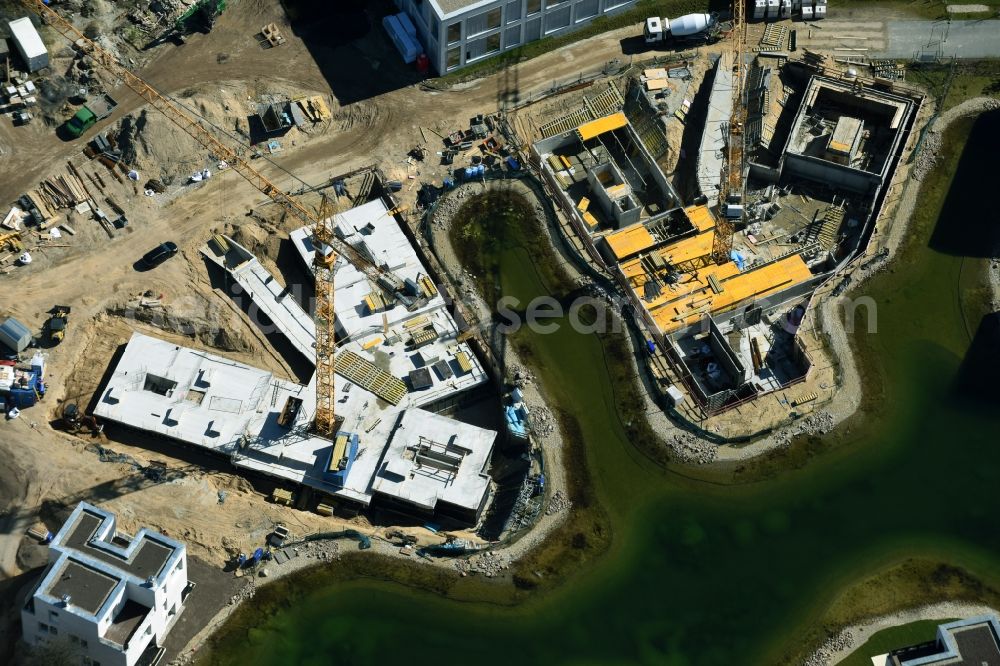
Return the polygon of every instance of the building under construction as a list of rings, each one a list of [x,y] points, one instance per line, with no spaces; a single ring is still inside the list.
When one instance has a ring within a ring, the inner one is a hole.
[[[488,470],[498,433],[435,413],[488,382],[486,371],[467,342],[461,341],[457,324],[385,200],[377,199],[333,217],[329,224],[355,248],[400,278],[409,288],[398,302],[387,303],[366,277],[342,256],[335,262],[338,341],[335,384],[338,432],[331,440],[313,432],[317,388],[315,375],[306,385],[277,378],[273,373],[137,333],[131,337],[100,395],[94,415],[229,458],[236,467],[309,488],[315,494],[356,510],[372,506],[464,525],[478,524],[494,490]],[[313,318],[250,252],[230,238],[216,235],[201,250],[208,261],[224,271],[233,293],[247,295],[254,311],[308,361],[314,359],[316,334]],[[309,228],[291,234],[307,268],[313,264]]]
[[[624,114],[614,113],[543,138],[532,145],[533,156],[561,208],[582,240],[591,261],[614,277],[631,308],[674,369],[672,395],[676,401],[684,389],[708,415],[805,379],[812,364],[796,332],[815,289],[864,252],[920,103],[918,96],[823,72],[821,66],[792,63],[773,68],[756,61],[746,69],[746,86],[738,93],[728,64],[717,65],[700,150],[694,165],[699,193],[695,205],[685,206]],[[717,202],[726,185],[729,110],[737,93],[746,111],[742,173],[744,188],[736,207],[726,205],[730,221],[722,225]]]

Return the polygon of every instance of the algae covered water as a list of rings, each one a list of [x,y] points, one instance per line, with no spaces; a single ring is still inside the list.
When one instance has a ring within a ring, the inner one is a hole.
[[[855,419],[805,464],[753,483],[716,483],[662,470],[637,453],[622,425],[599,338],[561,327],[558,333],[529,338],[536,372],[560,406],[571,409],[578,422],[599,501],[606,507],[613,534],[610,551],[557,588],[514,607],[453,600],[373,576],[344,582],[341,575],[310,574],[279,589],[287,600],[260,615],[248,604],[208,648],[201,661],[218,664],[348,664],[472,662],[479,664],[783,664],[843,591],[891,566],[903,563],[884,591],[890,605],[906,605],[915,593],[946,596],[960,592],[991,599],[1000,583],[1000,534],[994,517],[1000,474],[998,393],[984,377],[1000,353],[989,322],[977,308],[976,280],[980,255],[953,241],[975,231],[966,205],[990,191],[985,164],[1000,151],[1000,112],[950,129],[947,139],[961,142],[972,132],[938,219],[915,224],[903,256],[863,290],[877,302],[877,334],[856,334],[868,382],[881,387],[863,419]],[[521,237],[513,231],[496,244],[494,256],[502,292],[526,301],[546,291]],[[922,568],[908,558],[946,563]],[[962,364],[971,347],[979,360]]]

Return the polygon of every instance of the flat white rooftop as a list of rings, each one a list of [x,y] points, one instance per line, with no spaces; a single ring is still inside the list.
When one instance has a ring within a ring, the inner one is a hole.
[[[485,382],[488,377],[467,343],[456,343],[460,331],[435,285],[429,297],[424,295],[421,283],[428,281],[429,276],[416,251],[382,200],[374,200],[333,217],[334,232],[373,261],[421,290],[410,309],[401,301],[372,312],[365,300],[375,289],[364,274],[341,257],[334,266],[336,312],[339,332],[343,337],[339,348],[354,351],[397,377],[406,378],[412,371],[430,367],[441,360],[450,370],[443,373],[430,369],[430,386],[417,390],[411,389],[407,399],[412,406],[427,405]],[[306,269],[311,271],[314,253],[311,229],[304,227],[291,232],[290,237]],[[433,328],[434,339],[419,345],[414,345],[414,336]],[[472,364],[472,371],[461,372],[457,358],[460,354]]]
[[[406,395],[394,406],[339,374],[335,375],[336,413],[344,419],[341,429],[359,434],[359,452],[341,488],[328,482],[323,475],[331,443],[308,432],[315,411],[315,378],[304,386],[214,354],[179,346],[134,332],[94,411],[97,416],[230,456],[236,465],[305,485],[367,505],[371,502],[373,481],[396,422],[423,422],[426,415],[436,437],[449,430],[469,441],[488,441],[491,450],[496,433],[416,409],[485,383],[488,375],[466,343],[457,343],[458,329],[436,288],[411,311],[400,305],[388,311],[384,325],[381,312],[374,315],[379,325],[370,332],[371,313],[360,313],[352,296],[372,291],[365,276],[341,259],[337,269],[337,317],[358,328],[338,346],[341,352],[349,350],[383,370],[405,381],[414,370],[422,370],[419,383],[409,383]],[[314,361],[315,328],[311,317],[250,252],[228,237],[216,237],[201,250],[206,257],[225,270],[298,351]],[[418,256],[382,202],[376,201],[338,216],[337,225],[345,225],[344,235],[372,256],[379,256],[404,279],[424,276]],[[458,507],[464,492],[478,492],[483,465],[465,464],[452,483]],[[414,334],[433,328],[433,339],[415,345]],[[296,247],[306,247],[309,230],[298,230]],[[294,403],[293,416],[279,423]],[[384,494],[393,494],[393,486],[386,484]],[[311,261],[311,244],[303,259]]]
[[[386,449],[393,427],[402,412],[405,422],[420,421],[425,414],[437,428],[429,436],[439,436],[450,428],[469,441],[489,440],[491,445],[496,433],[417,409],[389,405],[360,388],[337,376],[338,412],[350,414],[343,429],[358,433],[361,447],[342,488],[324,481],[323,472],[332,443],[309,432],[315,401],[315,385],[303,386],[276,377],[271,373],[201,351],[187,348],[134,332],[93,413],[99,417],[232,457],[235,465],[308,486],[367,505],[371,501],[373,476]],[[278,422],[290,397],[302,401],[295,417],[283,425]],[[480,470],[469,467],[461,471],[477,477]]]
[[[380,469],[372,486],[376,492],[397,498],[432,512],[440,500],[475,512],[481,507],[489,491],[490,478],[487,472],[497,433],[466,424],[422,410],[408,410],[402,416],[390,439],[384,465]]]

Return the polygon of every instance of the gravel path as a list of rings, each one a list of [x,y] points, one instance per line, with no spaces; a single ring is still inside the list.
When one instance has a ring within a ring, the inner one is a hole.
[[[563,522],[570,508],[567,501],[555,501],[557,510],[553,510],[553,499],[564,497],[568,492],[563,453],[565,445],[560,431],[546,406],[547,402],[540,387],[510,345],[506,345],[504,364],[511,373],[510,381],[519,374],[517,383],[521,388],[525,402],[532,416],[533,440],[541,449],[545,468],[547,501],[541,517],[536,524],[510,544],[491,551],[509,562],[516,560],[545,539],[548,534]],[[467,198],[499,186],[496,182],[483,184],[469,184],[460,186],[450,193],[439,203],[432,222],[435,254],[455,280],[456,295],[466,307],[474,311],[480,322],[490,322],[491,311],[477,293],[472,276],[461,264],[449,240],[449,232],[454,216]],[[534,191],[522,183],[515,181],[505,181],[502,185],[524,195],[534,205],[535,213],[545,221],[545,209],[538,203]],[[563,267],[573,280],[583,279],[572,264],[564,259]],[[551,244],[551,234],[541,234]],[[555,256],[563,256],[553,244]]]
[[[960,602],[942,602],[877,617],[858,624],[847,627],[831,638],[806,660],[804,666],[831,666],[840,662],[865,643],[874,634],[884,629],[923,620],[936,620],[950,618],[967,618],[980,615],[997,614],[997,610],[985,605]]]

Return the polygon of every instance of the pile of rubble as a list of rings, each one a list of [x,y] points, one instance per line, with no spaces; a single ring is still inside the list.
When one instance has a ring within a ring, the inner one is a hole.
[[[810,415],[801,420],[792,431],[792,435],[821,435],[832,430],[835,424],[835,420],[832,414],[825,411],[821,411]]]
[[[513,378],[512,381],[515,387],[519,388],[523,388],[531,384],[534,380],[534,376],[524,368],[516,364],[512,364],[507,368]]]
[[[533,405],[529,407],[531,432],[538,437],[545,437],[551,435],[555,429],[555,419],[553,418],[549,409],[540,405]]]
[[[235,605],[254,598],[256,591],[255,579],[251,577],[247,577],[247,584],[230,597],[229,605]]]
[[[718,454],[717,446],[689,433],[682,433],[666,438],[666,444],[675,455],[682,461],[687,463],[706,464],[714,462]]]
[[[334,541],[327,541],[323,542],[318,541],[306,543],[303,546],[292,549],[301,556],[322,561],[330,561],[339,559],[340,556],[338,543]]]
[[[491,551],[487,551],[468,561],[470,569],[489,577],[499,576],[507,569],[509,565],[504,556],[498,553]]]
[[[825,411],[821,411],[806,417],[797,423],[774,434],[774,441],[779,448],[788,447],[793,439],[798,436],[822,435],[832,430],[835,425],[835,420],[832,414]]]
[[[569,510],[572,505],[572,503],[565,495],[562,490],[557,490],[549,500],[545,510],[545,515],[548,516]]]
[[[804,662],[804,666],[827,666],[831,663],[831,659],[837,654],[855,647],[855,639],[853,635],[848,629],[830,638],[814,653]]]

